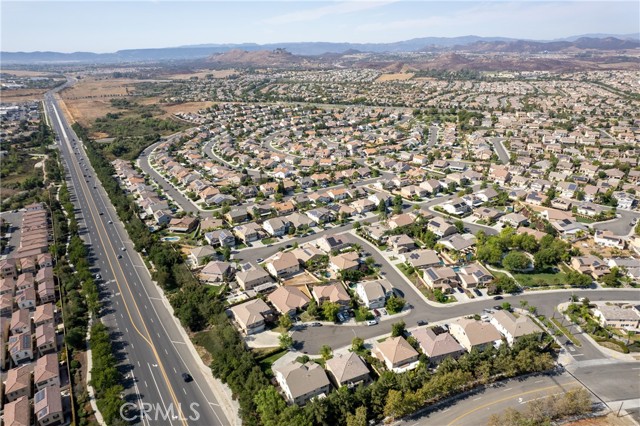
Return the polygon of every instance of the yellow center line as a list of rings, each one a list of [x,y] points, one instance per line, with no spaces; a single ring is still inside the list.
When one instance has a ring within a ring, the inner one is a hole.
[[[132,301],[135,308],[141,321],[148,338],[138,329],[133,319],[127,303],[126,299],[122,296],[124,306],[132,325],[136,331],[149,345],[154,354],[173,400],[179,413],[179,417],[183,425],[187,425],[185,417],[183,415],[181,406],[172,387],[160,357],[153,342],[134,297],[130,288],[127,283],[127,288],[132,296]],[[86,194],[90,192],[85,180],[80,178],[78,173],[78,179],[81,180],[81,185],[86,200],[91,200],[91,204],[88,203],[89,211],[96,226],[99,222],[106,235],[108,233],[103,222],[95,218],[94,210],[99,211],[93,197],[87,197]],[[72,153],[72,149],[67,135],[56,108],[52,102],[53,109],[62,131],[70,153]],[[122,288],[119,281],[114,267],[111,261],[110,256],[106,255],[107,260],[111,268],[114,272],[114,279],[122,295],[123,293]],[[103,247],[107,247],[100,232],[97,233]],[[81,172],[77,163],[72,160],[71,162],[77,172]],[[124,278],[124,272],[120,264],[117,263],[120,273]],[[107,239],[109,245],[114,253],[116,252],[112,244],[110,239]]]
[[[450,422],[447,426],[451,426],[463,418],[477,411],[496,404],[521,396],[544,391],[556,388],[561,386],[565,386],[573,384],[578,382],[574,380],[568,383],[558,384],[554,384],[556,385],[536,389],[516,394],[487,403],[470,410],[460,415]]]

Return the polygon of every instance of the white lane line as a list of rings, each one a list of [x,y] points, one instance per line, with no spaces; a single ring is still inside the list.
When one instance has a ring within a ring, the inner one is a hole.
[[[144,381],[145,388],[146,387],[148,387],[148,385],[146,381]]]
[[[175,367],[173,367],[174,373],[178,374],[177,373],[177,371]]]
[[[478,397],[472,400],[476,401],[479,400],[483,397]]]
[[[137,361],[138,366],[141,367],[140,363],[141,362]]]
[[[534,383],[541,383],[545,380],[537,380],[539,381],[535,381]]]
[[[171,343],[176,344],[186,344],[185,342],[179,341],[171,341]]]
[[[169,412],[165,410],[167,410],[167,406],[164,401],[164,399],[162,395],[162,393],[159,388],[153,372],[150,365],[148,363],[148,367],[152,377],[154,383],[158,392],[158,394],[163,405],[166,413]],[[169,418],[169,423],[172,424],[174,423]]]
[[[507,388],[507,389],[502,390],[504,391],[508,391],[513,389],[511,388]]]
[[[168,355],[168,352],[166,348],[164,350],[167,355]]]
[[[182,389],[184,394],[187,395],[186,391],[183,387]]]

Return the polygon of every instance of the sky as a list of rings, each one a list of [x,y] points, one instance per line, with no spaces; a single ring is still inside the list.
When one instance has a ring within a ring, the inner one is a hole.
[[[214,43],[262,43],[323,41],[328,42],[392,42],[421,37],[450,37],[467,35],[492,36],[545,40],[592,33],[627,34],[640,32],[640,2],[604,0],[560,1],[507,0],[479,1],[382,0],[318,1],[299,0],[281,1],[185,1],[143,0],[125,1],[33,1],[29,0],[11,1],[0,0],[0,51],[112,52],[123,49],[170,47]]]

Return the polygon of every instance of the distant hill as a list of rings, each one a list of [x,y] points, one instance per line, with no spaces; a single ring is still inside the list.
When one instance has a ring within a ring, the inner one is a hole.
[[[602,35],[595,34],[588,37],[570,37],[564,40],[544,41],[523,40],[500,37],[481,37],[472,35],[456,37],[426,37],[390,43],[351,43],[307,42],[260,44],[251,43],[235,44],[210,44],[151,49],[130,49],[109,53],[100,54],[89,52],[62,53],[58,52],[0,52],[0,61],[5,64],[54,63],[118,63],[152,61],[209,59],[215,62],[225,60],[224,56],[214,59],[213,55],[236,51],[227,58],[232,62],[238,59],[242,63],[252,62],[251,57],[246,55],[233,59],[240,52],[259,52],[285,50],[293,55],[316,56],[326,54],[351,54],[355,52],[374,53],[393,53],[423,51],[441,52],[446,51],[495,52],[524,52],[560,51],[567,49],[584,49],[611,50],[634,49],[639,47],[640,37],[637,33],[620,36]],[[258,62],[271,61],[275,64],[282,62],[283,57],[264,58],[255,58]],[[288,61],[296,58],[288,57]]]

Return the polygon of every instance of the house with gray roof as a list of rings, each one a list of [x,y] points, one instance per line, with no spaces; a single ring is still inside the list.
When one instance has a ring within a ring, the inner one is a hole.
[[[315,397],[328,394],[331,388],[331,384],[324,370],[320,365],[313,362],[308,362],[304,364],[295,361],[282,366],[272,367],[275,377],[281,388],[288,402],[299,405],[303,405],[310,400]]]
[[[368,383],[371,379],[370,373],[369,369],[363,360],[354,352],[334,354],[334,357],[326,361],[325,366],[334,385],[338,388],[342,386],[353,387],[363,383]]]

